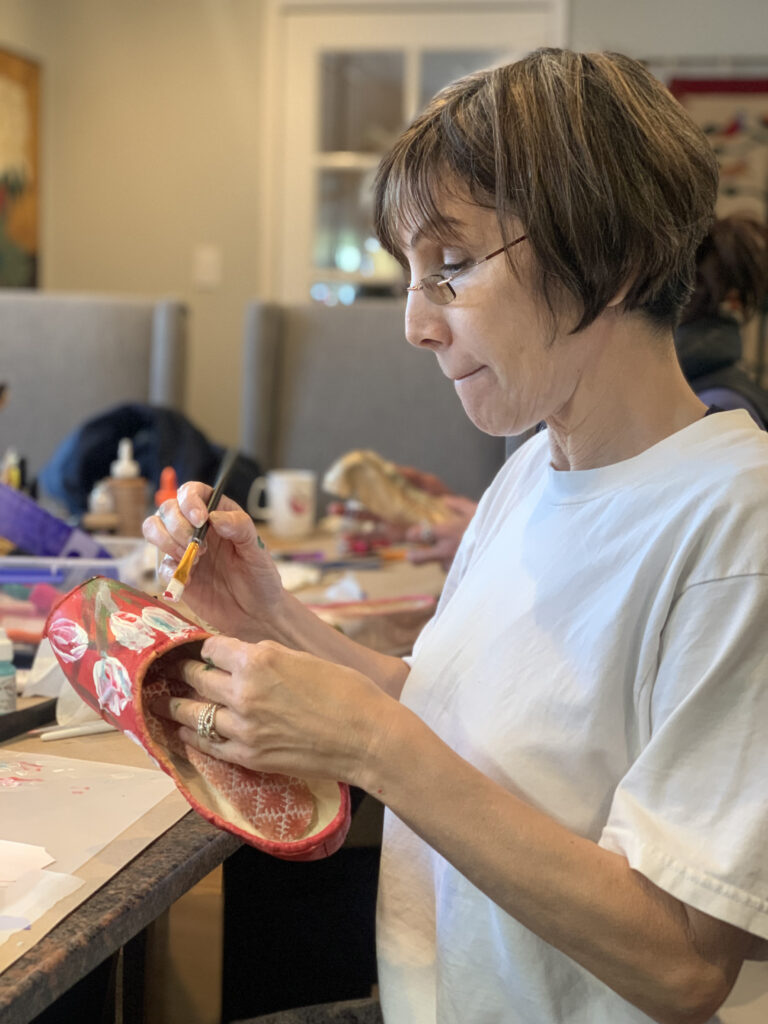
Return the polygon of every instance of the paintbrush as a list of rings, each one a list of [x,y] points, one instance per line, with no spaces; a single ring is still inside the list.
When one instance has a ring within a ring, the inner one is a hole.
[[[194,530],[185,552],[162,597],[175,602],[179,601],[188,582],[191,570],[199,552],[200,546],[206,535],[210,521],[209,516],[202,525]],[[237,456],[237,450],[231,449],[224,455],[207,507],[208,515],[217,508]]]

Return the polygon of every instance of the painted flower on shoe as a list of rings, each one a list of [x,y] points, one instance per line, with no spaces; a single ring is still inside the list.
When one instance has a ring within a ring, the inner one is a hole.
[[[192,624],[183,620],[164,608],[153,606],[147,606],[143,608],[141,618],[146,626],[169,635],[182,634],[188,632],[194,632],[198,629]]]
[[[94,663],[93,678],[98,704],[100,708],[107,710],[118,718],[131,699],[131,683],[127,671],[120,661],[114,657],[106,656]]]
[[[69,619],[61,618],[52,624],[48,630],[47,635],[55,654],[63,661],[73,663],[80,660],[88,649],[88,636],[86,632],[80,625]]]
[[[143,620],[141,616],[128,612],[115,612],[109,616],[109,626],[116,641],[128,649],[134,651],[141,651],[154,644],[155,638],[153,631]]]

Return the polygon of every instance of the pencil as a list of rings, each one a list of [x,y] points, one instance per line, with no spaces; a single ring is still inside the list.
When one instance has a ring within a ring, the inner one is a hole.
[[[76,737],[112,731],[116,731],[116,727],[105,721],[90,721],[82,724],[67,726],[59,726],[48,729],[42,732],[39,737],[43,742]]]
[[[205,522],[194,531],[185,552],[162,597],[175,602],[179,601],[188,582],[191,569],[196,559],[201,544],[207,532],[210,521],[207,517]],[[235,461],[237,457],[237,451],[231,448],[224,456],[207,508],[209,514],[216,509],[220,501]]]

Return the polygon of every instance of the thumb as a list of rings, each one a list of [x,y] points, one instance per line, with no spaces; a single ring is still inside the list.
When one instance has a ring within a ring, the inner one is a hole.
[[[247,513],[239,509],[231,511],[217,510],[210,513],[210,519],[211,527],[220,538],[227,540],[237,548],[240,555],[244,557],[255,557],[259,550],[263,550],[265,546],[259,535],[251,518]]]

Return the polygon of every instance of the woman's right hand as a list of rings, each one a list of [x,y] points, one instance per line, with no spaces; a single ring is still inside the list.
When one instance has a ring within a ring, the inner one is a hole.
[[[279,575],[258,534],[250,516],[231,499],[223,497],[216,511],[210,513],[210,525],[184,590],[184,600],[196,614],[219,630],[244,640],[259,640],[275,636],[271,626],[285,593]],[[155,514],[147,518],[143,525],[143,536],[165,554],[157,574],[165,584],[169,581],[186,549],[193,531],[208,519],[207,504],[211,491],[209,485],[191,481],[180,488],[176,499],[165,501]]]

